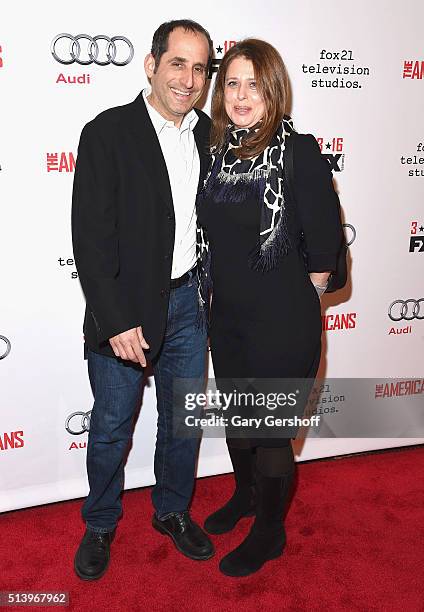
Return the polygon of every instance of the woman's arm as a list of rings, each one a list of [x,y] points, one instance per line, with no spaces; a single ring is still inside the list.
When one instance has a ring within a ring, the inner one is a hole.
[[[342,243],[343,233],[341,221],[339,199],[333,185],[332,176],[329,164],[322,156],[318,145],[314,137],[309,135],[297,135],[293,152],[294,158],[294,184],[296,196],[296,203],[304,237],[307,255],[307,266],[311,281],[316,286],[319,296],[324,292],[331,272],[336,270],[338,255]]]

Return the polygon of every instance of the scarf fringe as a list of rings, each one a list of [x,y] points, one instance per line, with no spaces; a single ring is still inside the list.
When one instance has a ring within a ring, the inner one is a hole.
[[[236,174],[232,174],[225,172],[221,170],[217,176],[218,180],[222,183],[229,183],[235,185],[241,181],[245,182],[250,183],[259,179],[268,177],[270,173],[270,169],[269,168],[265,170],[258,168],[251,172],[247,172]]]
[[[279,221],[267,239],[261,244],[259,240],[254,248],[249,255],[249,265],[253,270],[265,273],[274,268],[277,264],[280,258],[288,253],[291,248],[291,243],[288,231],[285,215],[280,214]]]
[[[210,294],[212,290],[212,281],[210,272],[211,262],[211,252],[208,250],[205,257],[198,264],[198,272],[197,276],[198,284],[198,306],[196,320],[196,327],[199,329],[208,331],[209,325],[209,308]]]
[[[221,159],[218,154],[213,157],[212,166],[204,182],[202,189],[201,189],[198,197],[204,198],[207,197],[212,197],[214,192],[214,188],[218,175],[220,171]]]
[[[242,180],[234,181],[219,181],[219,174],[214,184],[208,183],[211,187],[210,194],[216,203],[241,203],[252,197],[258,199],[264,192],[266,184],[266,176],[261,176],[253,181]]]

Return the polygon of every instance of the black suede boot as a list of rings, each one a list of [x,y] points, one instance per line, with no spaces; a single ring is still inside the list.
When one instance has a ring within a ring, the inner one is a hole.
[[[222,573],[234,577],[246,576],[256,572],[268,561],[281,556],[286,542],[286,536],[283,521],[284,510],[293,479],[295,469],[291,469],[286,475],[277,477],[265,476],[257,470],[256,479],[257,509],[254,523],[248,535],[240,545],[222,559],[219,566]]]
[[[205,520],[204,527],[208,533],[216,535],[225,533],[231,531],[242,517],[249,516],[253,516],[255,512],[254,493],[254,466],[255,456],[251,448],[242,448],[228,447],[230,456],[234,471],[234,475],[236,486],[233,496],[230,499],[224,506],[212,514]]]

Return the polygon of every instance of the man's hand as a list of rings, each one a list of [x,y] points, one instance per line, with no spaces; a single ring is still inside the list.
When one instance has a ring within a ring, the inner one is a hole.
[[[146,360],[143,349],[148,349],[149,346],[144,338],[141,327],[140,326],[121,333],[109,339],[109,341],[116,357],[119,357],[124,360],[129,360],[135,363],[140,363],[141,367],[146,367]]]

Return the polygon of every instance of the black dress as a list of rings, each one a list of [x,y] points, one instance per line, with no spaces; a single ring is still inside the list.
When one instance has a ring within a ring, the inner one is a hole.
[[[285,195],[289,231],[292,247],[288,254],[280,258],[276,267],[268,272],[254,271],[249,264],[249,256],[258,241],[260,222],[260,203],[256,196],[239,203],[217,203],[212,198],[199,200],[198,215],[200,224],[206,229],[211,251],[211,274],[213,285],[210,325],[210,345],[215,376],[219,387],[224,387],[227,379],[314,378],[319,365],[321,349],[321,323],[320,300],[307,272],[334,270],[342,234],[338,198],[333,188],[331,171],[313,136],[296,134],[294,142],[294,185],[296,205]],[[287,438],[252,440],[255,445],[284,446],[290,442]],[[308,252],[307,268],[299,247],[301,231],[304,235]]]

